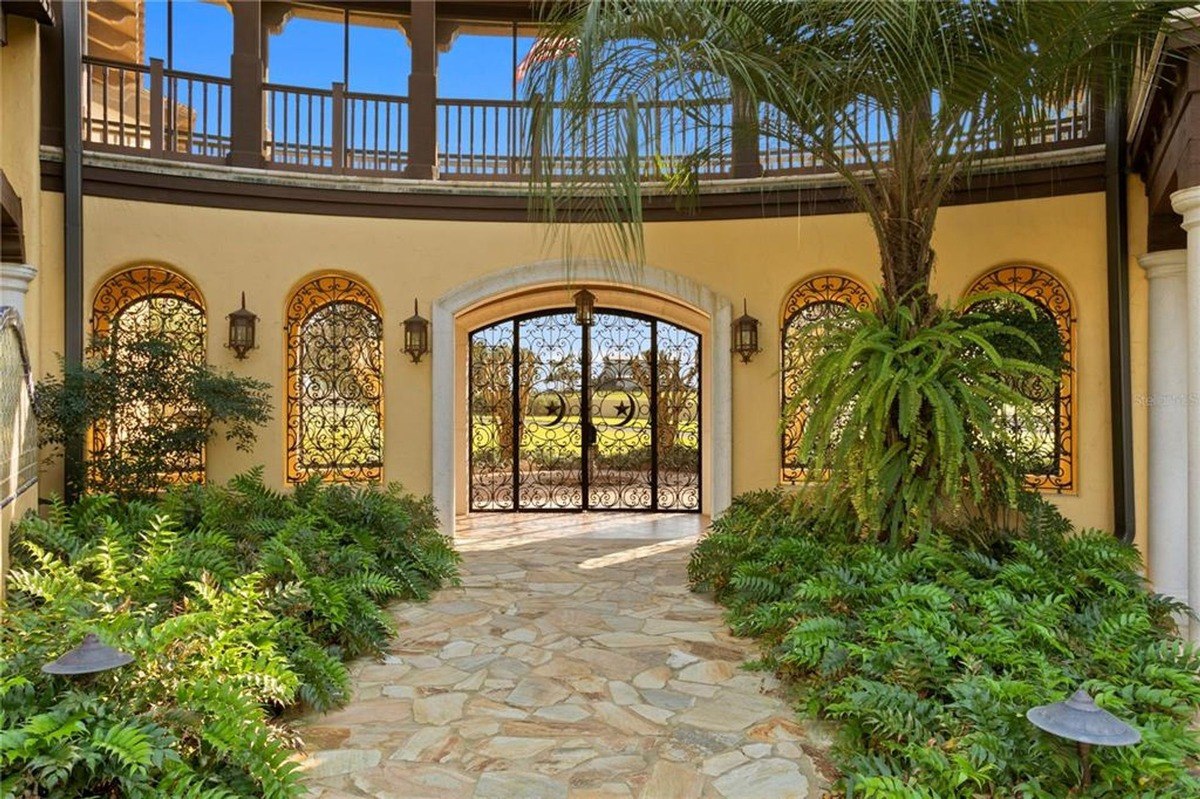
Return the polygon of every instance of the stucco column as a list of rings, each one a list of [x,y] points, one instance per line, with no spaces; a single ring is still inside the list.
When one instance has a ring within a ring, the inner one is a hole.
[[[1150,576],[1156,591],[1184,602],[1188,599],[1188,423],[1188,307],[1186,250],[1169,250],[1144,254],[1138,259],[1149,280],[1148,433],[1148,548]]]
[[[25,300],[30,284],[37,275],[37,270],[33,265],[18,263],[0,263],[0,306],[10,306],[16,309],[23,322],[26,317],[25,308],[26,304]]]
[[[1172,207],[1183,217],[1182,226],[1187,233],[1186,277],[1187,289],[1187,338],[1188,342],[1187,371],[1188,395],[1186,405],[1188,418],[1187,431],[1188,457],[1188,495],[1200,498],[1200,404],[1194,400],[1200,396],[1200,186],[1193,186],[1171,194]],[[1194,614],[1200,615],[1200,501],[1192,501],[1188,508],[1188,586],[1189,606]],[[1188,624],[1190,638],[1200,643],[1200,623]]]

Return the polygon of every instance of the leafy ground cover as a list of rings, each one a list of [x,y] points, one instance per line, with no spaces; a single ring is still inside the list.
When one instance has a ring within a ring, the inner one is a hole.
[[[343,659],[380,650],[392,629],[383,605],[393,599],[421,599],[456,574],[457,555],[437,531],[432,503],[400,492],[305,483],[287,495],[265,488],[257,471],[222,486],[181,487],[152,502],[120,502],[108,496],[92,496],[70,508],[56,503],[46,519],[27,519],[15,530],[8,602],[0,621],[0,797],[292,797],[301,792],[289,757],[297,740],[286,724],[287,713],[304,706],[324,710],[348,699],[349,680]],[[73,682],[40,673],[40,666],[78,644],[88,630],[135,657],[132,666]]]
[[[988,536],[933,532],[906,549],[866,543],[817,521],[802,500],[771,491],[740,496],[695,551],[688,570],[695,589],[711,590],[728,609],[732,629],[762,641],[762,665],[780,673],[795,687],[801,711],[839,721],[835,758],[844,775],[839,789],[850,797],[1194,797],[1200,795],[1200,781],[1194,776],[1200,745],[1192,723],[1200,704],[1200,652],[1175,636],[1172,615],[1182,608],[1144,588],[1137,551],[1104,533],[1075,531],[1050,505],[1035,497],[1025,497],[1022,531]],[[1029,707],[1062,699],[1082,685],[1101,706],[1135,724],[1144,738],[1138,747],[1096,749],[1093,787],[1078,793],[1079,765],[1074,749],[1034,729],[1023,716]]]

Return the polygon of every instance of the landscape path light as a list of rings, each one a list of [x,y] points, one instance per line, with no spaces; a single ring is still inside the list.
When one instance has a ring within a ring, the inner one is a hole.
[[[1081,762],[1081,787],[1086,788],[1091,785],[1091,771],[1090,752],[1092,745],[1113,746],[1129,746],[1141,742],[1140,732],[1119,718],[1097,706],[1091,696],[1082,688],[1067,700],[1030,709],[1026,714],[1027,719],[1037,727],[1061,738],[1075,742],[1078,746]]]
[[[128,654],[104,644],[95,633],[88,633],[80,645],[64,654],[55,660],[43,665],[41,670],[47,674],[67,676],[86,676],[124,666],[133,662],[134,658]]]

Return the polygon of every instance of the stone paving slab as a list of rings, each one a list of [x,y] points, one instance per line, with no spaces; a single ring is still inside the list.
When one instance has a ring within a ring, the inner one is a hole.
[[[494,538],[476,548],[464,543],[463,586],[440,591],[430,603],[394,608],[399,633],[385,658],[353,663],[355,698],[345,709],[304,719],[299,726],[309,748],[301,766],[313,798],[401,799],[709,799],[807,799],[821,795],[826,786],[811,757],[823,754],[783,699],[774,678],[739,668],[754,646],[729,634],[718,605],[687,590],[685,566],[695,537],[651,541],[609,537],[549,537],[505,547]],[[571,516],[557,523],[569,529]]]

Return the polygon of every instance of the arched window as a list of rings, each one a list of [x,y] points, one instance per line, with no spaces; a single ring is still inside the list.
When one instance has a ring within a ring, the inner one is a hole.
[[[1075,319],[1071,297],[1067,287],[1051,273],[1033,266],[1013,265],[995,269],[980,277],[970,288],[968,295],[1002,291],[1011,292],[1025,297],[1054,321],[1063,344],[1064,364],[1061,380],[1052,391],[1047,391],[1040,381],[1031,381],[1019,387],[1033,402],[1033,412],[1030,419],[1009,419],[1017,435],[1013,438],[1020,443],[1021,451],[1014,454],[1024,462],[1034,466],[1026,476],[1028,486],[1038,489],[1062,492],[1075,489],[1074,454],[1074,329]]]
[[[834,317],[849,308],[862,309],[871,304],[871,294],[867,287],[853,278],[836,274],[820,274],[807,279],[792,290],[784,304],[781,315],[781,408],[786,409],[794,398],[796,386],[805,366],[803,354],[800,350],[799,334],[809,324]],[[787,420],[783,429],[781,445],[781,481],[787,485],[805,481],[807,471],[798,454],[799,444],[803,433],[804,415],[797,413]]]
[[[166,340],[173,344],[180,356],[200,364],[206,360],[206,314],[203,300],[197,288],[185,277],[159,266],[142,266],[124,270],[110,277],[97,289],[92,306],[92,329],[96,345],[114,348],[118,362],[128,362],[120,354],[134,343],[153,338]],[[135,453],[138,449],[140,432],[152,425],[158,427],[171,426],[173,418],[181,418],[189,409],[176,406],[128,402],[112,418],[92,426],[88,453],[93,460],[121,456],[121,450]],[[202,446],[195,450],[178,453],[171,458],[169,478],[181,482],[198,482],[204,479],[205,454]]]
[[[293,483],[317,475],[326,480],[341,482],[376,482],[382,478],[382,323],[378,303],[369,288],[348,275],[324,274],[306,281],[291,296],[287,309],[287,479]]]

